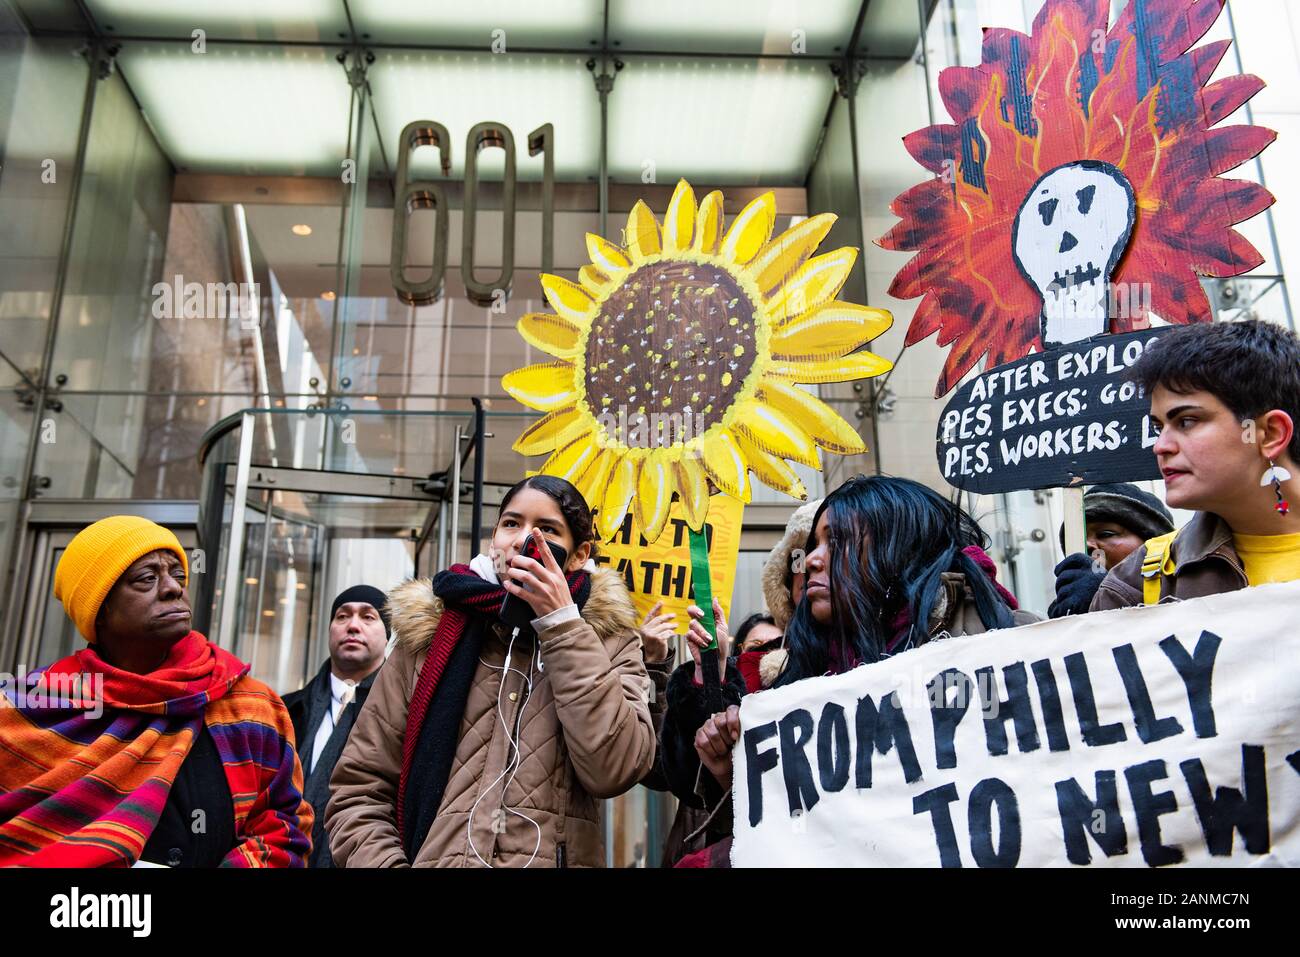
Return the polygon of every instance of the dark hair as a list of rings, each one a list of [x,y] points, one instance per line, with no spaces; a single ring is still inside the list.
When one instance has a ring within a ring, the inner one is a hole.
[[[521,491],[528,488],[542,492],[554,500],[559,507],[563,519],[574,539],[575,547],[589,541],[592,546],[592,558],[597,554],[597,545],[590,507],[576,487],[566,480],[555,476],[537,475],[526,478],[512,486],[505,494],[499,507],[498,520],[513,498]]]
[[[760,624],[776,625],[775,619],[771,615],[760,612],[756,612],[747,617],[741,624],[733,636],[732,654],[739,654],[741,646],[753,629]]]
[[[987,549],[989,541],[979,526],[966,512],[928,487],[906,478],[856,476],[829,495],[814,516],[814,533],[823,513],[827,516],[830,557],[828,572],[832,619],[825,627],[813,619],[806,593],[786,630],[787,665],[776,685],[825,674],[836,660],[851,656],[862,662],[875,662],[886,656],[895,621],[906,608],[910,618],[909,632],[893,653],[921,644],[929,639],[929,621],[942,587],[941,574],[952,571],[964,573],[980,619],[987,628],[1011,627],[1014,623],[1009,608],[986,574],[963,549],[972,545]]]
[[[1253,418],[1277,408],[1289,414],[1298,427],[1287,449],[1292,459],[1300,463],[1300,337],[1273,322],[1253,321],[1200,323],[1177,328],[1156,339],[1129,370],[1128,377],[1142,385],[1148,396],[1157,385],[1182,395],[1201,390],[1217,396],[1239,419]]]

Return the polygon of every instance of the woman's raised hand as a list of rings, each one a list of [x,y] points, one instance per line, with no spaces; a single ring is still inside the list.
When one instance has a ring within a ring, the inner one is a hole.
[[[706,649],[712,640],[702,622],[703,610],[694,604],[687,608],[691,619],[686,636],[689,650],[695,663],[694,684],[703,685],[703,676],[701,662],[701,652]],[[716,597],[713,601],[714,618],[717,636],[717,653],[720,680],[725,680],[727,658],[731,642],[727,623]]]
[[[534,528],[531,534],[539,549],[542,558],[541,562],[520,554],[514,555],[501,582],[506,591],[521,598],[530,605],[538,618],[574,603],[565,574],[559,566],[544,537],[540,530]]]
[[[676,617],[673,613],[659,614],[663,607],[663,602],[659,601],[648,611],[639,628],[643,639],[645,662],[650,663],[662,662],[670,657],[675,630]]]

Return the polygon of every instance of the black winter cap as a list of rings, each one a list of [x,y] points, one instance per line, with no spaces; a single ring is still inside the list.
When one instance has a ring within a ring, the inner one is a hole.
[[[1129,483],[1113,483],[1091,486],[1083,496],[1086,522],[1112,522],[1130,530],[1145,541],[1171,531],[1174,527],[1172,515],[1157,497]],[[1065,549],[1063,524],[1059,533],[1062,549]]]
[[[331,620],[342,605],[352,603],[368,603],[379,612],[384,625],[386,635],[391,635],[389,621],[385,607],[387,600],[386,594],[373,586],[365,585],[354,585],[339,593],[332,605],[330,615]]]

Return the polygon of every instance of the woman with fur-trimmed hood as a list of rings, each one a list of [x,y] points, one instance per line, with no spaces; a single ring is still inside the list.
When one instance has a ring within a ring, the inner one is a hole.
[[[390,593],[388,608],[397,643],[363,707],[332,778],[326,821],[335,866],[602,866],[605,860],[598,801],[627,791],[652,769],[656,746],[648,704],[650,692],[633,605],[620,576],[591,562],[595,547],[590,511],[579,492],[568,481],[535,475],[506,492],[489,552],[427,580],[410,580]],[[524,600],[532,609],[531,627],[512,629],[497,616],[507,594]],[[522,554],[530,536],[540,546],[541,562]],[[545,542],[562,545],[567,555],[562,568]]]

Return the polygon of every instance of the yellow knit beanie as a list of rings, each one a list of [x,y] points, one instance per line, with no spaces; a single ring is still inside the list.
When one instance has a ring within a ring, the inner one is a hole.
[[[137,560],[153,551],[168,549],[177,554],[188,578],[187,556],[175,535],[169,530],[149,520],[134,516],[113,516],[94,523],[77,534],[67,546],[57,566],[54,581],[54,597],[62,602],[67,613],[88,642],[95,642],[95,619],[109,592],[124,572]]]

